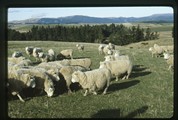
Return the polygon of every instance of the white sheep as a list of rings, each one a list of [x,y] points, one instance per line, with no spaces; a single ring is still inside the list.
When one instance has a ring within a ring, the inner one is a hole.
[[[69,65],[76,65],[84,67],[88,69],[91,69],[92,62],[90,58],[84,58],[82,59],[73,59],[68,61],[69,63]]]
[[[48,62],[50,57],[48,54],[41,52],[38,53],[39,56],[38,57],[40,58],[41,62]]]
[[[34,58],[35,56],[37,62],[39,59],[39,52],[43,52],[42,48],[34,48],[33,50],[33,54],[32,54]]]
[[[171,70],[172,67],[173,69],[174,65],[174,56],[169,54],[170,53],[164,53],[163,56],[164,54],[164,58],[169,66],[168,69],[169,70]]]
[[[76,71],[84,71],[82,72],[89,70],[81,66],[64,66],[60,68],[62,69],[59,70],[60,73],[63,77],[66,82],[67,90],[68,88],[68,93],[71,93],[72,92],[70,88],[71,82],[72,84],[71,78],[72,80],[72,73]]]
[[[34,47],[32,46],[28,46],[26,47],[25,48],[26,53],[29,57],[30,56],[34,53],[33,52]]]
[[[54,90],[55,92],[54,84],[52,80],[47,73],[42,70],[38,69],[25,68],[22,68],[18,70],[21,71],[22,74],[28,74],[35,77],[36,85],[35,89],[36,88],[37,89],[44,90],[47,94],[48,98],[49,97],[53,96]]]
[[[110,50],[110,49],[109,45],[106,45],[103,49],[103,53],[106,55],[108,55],[108,53]]]
[[[22,52],[19,51],[15,51],[12,55],[12,57],[17,58],[23,56]]]
[[[8,62],[14,63],[16,66],[28,66],[33,64],[31,60],[27,59],[24,57],[12,58],[14,57],[8,57]]]
[[[132,69],[132,62],[129,60],[115,60],[117,61],[112,61],[100,62],[100,67],[98,68],[106,68],[110,70],[112,75],[112,77],[116,77],[116,81],[118,81],[118,79],[121,75],[125,74],[125,76],[121,79],[128,79],[131,73]]]
[[[49,61],[55,61],[56,59],[56,54],[54,50],[53,49],[49,49],[48,52],[49,57]]]
[[[80,44],[76,44],[77,49],[80,51],[84,51],[84,45]]]
[[[28,75],[30,74],[24,74],[20,72],[22,71],[12,69],[8,69],[8,88],[9,92],[13,95],[17,95],[20,100],[20,101],[25,102],[21,96],[20,97],[20,92],[25,88],[30,87],[35,88],[36,84],[36,82],[34,76]]]
[[[100,44],[98,48],[99,54],[103,54],[103,50],[106,45]]]
[[[58,61],[59,60],[64,59],[70,57],[72,60],[73,58],[73,49],[65,49],[67,50],[62,50],[57,56]]]
[[[108,43],[109,49],[111,50],[115,50],[115,45],[111,43]]]
[[[83,72],[79,71],[75,71],[72,75],[72,82],[75,83],[75,82],[79,82],[79,83],[85,91],[84,96],[86,96],[89,90],[89,92],[91,92],[96,95],[98,90],[100,90],[104,88],[103,94],[106,94],[108,88],[110,84],[111,74],[110,70],[109,70],[105,68],[99,68],[101,69],[97,69],[90,71]]]

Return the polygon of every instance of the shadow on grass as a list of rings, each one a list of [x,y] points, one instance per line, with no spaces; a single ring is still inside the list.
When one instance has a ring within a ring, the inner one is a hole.
[[[138,80],[131,80],[133,81],[129,81],[121,83],[114,83],[109,86],[108,91],[109,92],[118,91],[119,90],[128,88],[138,84],[139,83],[141,82]]]
[[[92,115],[91,118],[133,118],[137,116],[146,112],[148,108],[148,106],[144,106],[142,107],[137,109],[132,112],[131,112],[124,116],[122,115],[122,111],[119,109],[104,109],[99,111],[95,114]]]
[[[145,65],[134,65],[132,70],[132,74],[131,72],[130,78],[134,78],[142,76],[146,76],[147,75],[152,73],[149,71],[145,71],[149,68],[145,67],[143,66]]]

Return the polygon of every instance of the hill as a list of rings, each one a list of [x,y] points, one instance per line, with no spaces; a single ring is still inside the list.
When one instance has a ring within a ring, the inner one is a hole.
[[[24,20],[16,21],[10,21],[9,24],[72,24],[89,23],[101,24],[106,23],[120,23],[137,22],[169,22],[173,22],[173,14],[169,13],[167,14],[154,14],[150,16],[142,17],[108,17],[102,18],[98,17],[94,17],[79,15],[63,17],[53,18],[32,18]]]

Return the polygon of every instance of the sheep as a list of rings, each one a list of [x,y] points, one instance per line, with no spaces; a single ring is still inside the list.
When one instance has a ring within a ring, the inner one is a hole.
[[[98,48],[99,54],[103,54],[103,50],[105,46],[106,45],[100,44]]]
[[[56,59],[55,55],[56,57],[56,55],[55,51],[53,49],[49,49],[48,52],[49,57],[49,61],[55,61]]]
[[[82,58],[84,59],[73,59],[69,61],[69,65],[76,65],[84,67],[88,69],[92,69],[90,68],[92,64],[92,63],[91,59],[87,58]]]
[[[105,61],[109,61],[120,60],[129,60],[129,56],[127,55],[113,56],[115,55],[108,55],[104,57],[105,59]]]
[[[34,47],[32,46],[29,46],[25,47],[26,54],[30,57],[33,53],[33,51]]]
[[[152,54],[152,57],[156,56],[155,57],[161,56],[162,52],[158,51],[156,51],[158,50],[153,47],[150,47],[149,50]]]
[[[129,60],[115,60],[117,61],[112,61],[100,62],[100,67],[98,68],[108,68],[111,72],[112,73],[112,77],[116,77],[116,81],[118,81],[118,76],[119,78],[122,74],[127,73],[122,79],[125,80],[123,79],[128,79],[131,73],[132,69],[132,62]]]
[[[54,69],[60,69],[63,65],[59,63],[57,62],[59,61],[53,61],[55,62],[42,63],[41,63],[36,66],[43,68],[47,70]]]
[[[12,57],[17,58],[23,56],[22,52],[16,51],[12,54]]]
[[[164,58],[169,66],[168,69],[168,70],[172,70],[170,69],[173,68],[174,64],[174,56],[167,53],[162,54],[164,55]]]
[[[63,77],[66,82],[67,90],[68,88],[68,93],[71,93],[72,92],[70,88],[71,82],[72,84],[71,78],[72,80],[72,73],[76,71],[84,71],[82,72],[89,70],[81,66],[64,66],[60,68],[62,69],[59,70],[60,73]]]
[[[33,64],[31,60],[27,59],[24,57],[12,58],[14,57],[8,57],[8,62],[14,63],[14,66],[20,67],[32,65]]]
[[[28,74],[23,74],[18,70],[8,69],[8,89],[12,95],[15,95],[13,96],[17,95],[17,97],[18,97],[20,101],[25,102],[21,96],[20,97],[20,92],[25,88],[30,87],[35,88],[36,86],[36,84],[34,76],[32,76]]]
[[[84,51],[84,45],[80,44],[76,44],[77,49],[80,51]]]
[[[115,50],[115,45],[111,43],[108,43],[109,49],[111,50]]]
[[[170,45],[168,46],[159,46],[166,52],[173,52],[174,47],[172,46],[174,45]]]
[[[16,58],[12,57],[8,57],[8,62],[11,62],[16,64],[26,59],[25,57],[20,57]]]
[[[83,89],[85,89],[84,97],[85,96],[86,96],[88,92],[88,91],[94,93],[92,94],[97,95],[97,90],[100,90],[104,88],[103,94],[106,94],[108,88],[110,84],[111,74],[110,70],[109,70],[105,68],[99,68],[101,69],[97,69],[90,71],[83,72],[79,71],[75,71],[72,75],[72,80],[70,80],[74,83],[77,82],[81,85]],[[105,88],[103,87],[106,86]]]
[[[108,55],[108,51],[110,51],[110,49],[109,45],[106,45],[103,49],[103,53],[106,55]]]
[[[40,48],[34,48],[33,51],[32,55],[34,55],[32,56],[36,58],[36,61],[40,60],[39,59],[39,52],[43,52],[44,51]]]
[[[67,50],[62,50],[57,56],[58,61],[59,60],[70,57],[72,60],[73,58],[73,50],[71,49],[65,49]]]
[[[161,56],[159,55],[163,54],[164,50],[158,45],[156,44],[155,43],[153,47],[156,53],[156,57]]]
[[[38,57],[40,58],[41,62],[48,62],[49,60],[50,55],[49,57],[49,55],[42,52],[39,52],[38,54],[39,56]]]
[[[25,68],[22,68],[18,70],[22,73],[20,74],[28,74],[35,77],[36,85],[35,89],[36,88],[37,89],[44,90],[47,94],[48,97],[52,97],[55,89],[54,86],[54,84],[52,80],[47,73],[42,70],[38,69]]]

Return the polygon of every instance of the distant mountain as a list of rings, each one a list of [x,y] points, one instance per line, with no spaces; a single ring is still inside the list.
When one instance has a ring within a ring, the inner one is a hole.
[[[96,24],[105,23],[119,23],[136,22],[160,22],[158,21],[165,22],[173,22],[173,14],[169,13],[167,14],[154,14],[150,16],[142,17],[105,17],[107,18],[94,17],[78,15],[72,16],[63,17],[53,18],[34,18],[18,21],[12,21],[8,23],[11,23],[28,24],[72,24],[89,23],[98,23]]]

